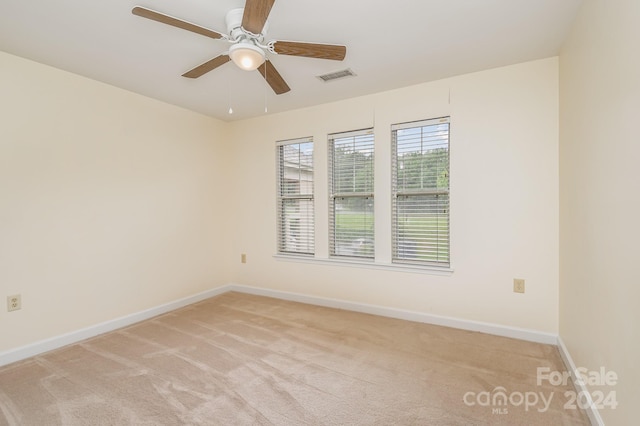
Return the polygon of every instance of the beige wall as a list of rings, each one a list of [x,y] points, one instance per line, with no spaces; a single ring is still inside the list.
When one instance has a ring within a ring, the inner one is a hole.
[[[606,424],[617,425],[637,423],[637,403],[640,396],[640,289],[637,273],[640,233],[638,223],[640,216],[640,147],[638,125],[640,109],[640,57],[637,50],[640,37],[640,3],[636,0],[586,0],[560,56],[561,107],[560,184],[561,273],[560,278],[560,334],[577,366],[593,370],[603,367],[618,374],[619,382],[615,389],[620,405],[616,410],[606,409],[600,412]],[[592,387],[591,391],[611,389]]]
[[[235,190],[232,207],[236,218],[233,243],[229,244],[234,257],[232,276],[236,283],[472,320],[555,333],[558,327],[558,59],[550,58],[324,105],[232,123],[230,127]],[[449,276],[347,267],[321,263],[297,263],[276,259],[275,141],[310,136],[315,139],[316,194],[316,254],[323,259],[328,254],[327,133],[374,127],[376,140],[376,258],[381,263],[390,262],[390,124],[451,115],[451,240],[453,274]],[[512,279],[526,278],[527,291],[524,295],[512,293]],[[240,253],[247,253],[247,264],[240,264]]]
[[[93,81],[0,52],[0,296],[4,305],[0,312],[0,352],[153,307],[215,287],[230,281],[224,265],[225,215],[220,203],[227,193],[228,173],[224,123]],[[16,293],[22,294],[23,309],[9,314],[4,307],[5,297]]]

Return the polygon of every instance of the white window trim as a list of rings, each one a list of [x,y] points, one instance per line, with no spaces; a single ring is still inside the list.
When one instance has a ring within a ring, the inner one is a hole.
[[[333,192],[333,185],[334,181],[333,170],[333,155],[334,139],[371,135],[374,139],[373,149],[375,152],[375,137],[374,128],[365,128],[356,130],[341,132],[335,132],[327,135],[328,173],[328,184],[327,191],[329,195],[329,209],[328,213],[329,235],[329,257],[337,261],[343,261],[370,264],[375,261],[375,207],[374,210],[374,232],[372,236],[374,243],[374,252],[372,257],[351,256],[342,254],[336,254],[334,245],[335,243],[335,226],[334,205],[336,198],[346,197],[363,198],[370,198],[375,201],[375,186],[371,188],[371,192],[343,193],[341,194]],[[374,182],[375,180],[375,170],[374,172]]]
[[[305,137],[300,138],[276,141],[276,171],[277,175],[276,182],[276,214],[277,220],[276,233],[276,244],[278,254],[295,257],[307,257],[315,255],[315,227],[316,223],[315,212],[315,174],[314,165],[312,162],[312,173],[313,179],[312,192],[309,194],[298,194],[294,196],[283,196],[281,192],[281,165],[280,148],[284,146],[307,143],[312,143],[315,151],[315,145],[312,137]],[[311,232],[312,242],[312,253],[304,252],[280,251],[282,244],[281,240],[282,226],[282,212],[281,207],[283,199],[311,200],[313,219]],[[315,152],[312,154],[315,156]]]
[[[310,255],[273,254],[273,258],[278,261],[334,266],[360,268],[374,270],[385,270],[398,272],[417,273],[428,275],[449,276],[453,274],[454,270],[451,266],[447,267],[441,267],[430,265],[419,265],[403,263],[384,263],[375,261],[371,259],[341,258],[332,257],[326,258],[321,258]]]
[[[396,207],[396,194],[399,192],[396,187],[397,184],[396,179],[396,143],[394,139],[393,133],[399,130],[425,126],[432,124],[451,123],[450,115],[442,117],[394,124],[391,127],[392,136],[391,151],[392,164],[391,165],[391,179],[392,215],[391,219],[392,237],[392,262],[394,265],[415,266],[446,270],[451,270],[451,233],[450,235],[451,224],[450,203],[447,217],[449,230],[448,235],[447,247],[449,251],[448,264],[439,264],[436,262],[425,262],[394,257],[395,248],[395,244],[397,244],[396,229],[397,212]],[[449,187],[446,191],[435,189],[420,191],[420,193],[436,195],[439,194],[446,194],[449,198],[449,204],[451,191]],[[448,146],[448,150],[450,154],[450,129],[449,127]],[[418,191],[414,195],[420,195]]]
[[[278,252],[277,250],[271,257],[277,262],[287,262],[332,267],[341,267],[394,272],[447,277],[452,276],[455,271],[454,260],[451,256],[449,266],[444,266],[429,264],[418,264],[409,262],[385,261],[377,260],[377,255],[373,258],[358,258],[338,256],[333,256],[325,250],[317,251],[313,254]],[[325,155],[330,154],[329,143],[318,145],[314,141],[314,166],[315,158],[318,149],[326,148]],[[416,123],[425,122],[439,119],[437,118],[401,123],[394,126],[415,127]],[[328,180],[314,178],[314,187]],[[393,166],[390,162],[389,176],[393,179]],[[327,200],[331,195],[331,188],[327,186],[326,191],[328,195]],[[449,214],[449,226],[452,227],[453,219]],[[444,115],[440,118],[448,118],[451,124],[451,116]],[[327,140],[336,133],[326,134]],[[315,220],[317,226],[317,221],[322,220],[317,214]],[[377,133],[375,127],[367,130]],[[319,171],[321,177],[322,171],[314,170],[314,175]],[[336,132],[343,135],[351,132]],[[451,252],[451,238],[448,245]],[[387,224],[391,229],[392,221]],[[291,141],[281,141],[278,143],[286,143]],[[360,132],[363,130],[357,130],[353,132]],[[316,237],[316,250],[318,243]],[[318,213],[317,207],[314,212]],[[389,247],[390,253],[393,248]],[[309,138],[299,138],[304,140]]]

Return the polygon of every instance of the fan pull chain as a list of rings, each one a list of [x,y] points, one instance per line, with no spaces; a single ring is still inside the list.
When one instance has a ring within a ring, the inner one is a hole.
[[[267,84],[265,84],[264,87],[264,112],[266,113],[268,112],[267,103]],[[264,67],[264,75],[265,83],[268,83],[267,76],[267,69],[266,62],[265,60]]]
[[[227,87],[227,102],[229,106],[228,113],[229,115],[233,114],[233,110],[231,105],[230,88],[231,84],[228,84]]]

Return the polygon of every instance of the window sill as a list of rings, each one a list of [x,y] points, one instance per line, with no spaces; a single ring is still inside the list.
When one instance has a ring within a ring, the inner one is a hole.
[[[382,263],[371,260],[346,259],[328,258],[318,258],[307,255],[297,255],[275,254],[273,257],[277,260],[282,261],[326,265],[369,269],[394,271],[398,272],[417,273],[445,276],[449,276],[453,274],[454,270],[450,268],[444,268],[429,266],[424,266],[411,264],[391,263]]]

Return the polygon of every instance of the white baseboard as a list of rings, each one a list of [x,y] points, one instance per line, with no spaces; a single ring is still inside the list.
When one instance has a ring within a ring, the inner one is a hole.
[[[152,308],[98,324],[75,331],[43,340],[21,347],[0,353],[0,366],[6,365],[21,360],[74,343],[108,332],[131,325],[136,323],[171,311],[229,291],[229,286],[224,286],[209,290]]]
[[[591,395],[584,383],[580,381],[576,381],[575,378],[577,367],[572,358],[568,350],[560,336],[558,336],[557,345],[562,359],[565,365],[566,369],[570,372],[572,380],[578,394],[583,394],[586,398],[586,406],[585,410],[592,425],[596,426],[604,426],[604,422],[597,408],[593,402]]]
[[[399,319],[467,330],[540,343],[556,345],[559,337],[555,334],[489,323],[475,321],[405,310],[342,300],[327,298],[277,290],[234,284],[230,284],[226,290],[264,296],[321,306],[329,307]]]

